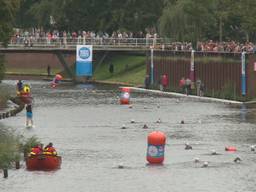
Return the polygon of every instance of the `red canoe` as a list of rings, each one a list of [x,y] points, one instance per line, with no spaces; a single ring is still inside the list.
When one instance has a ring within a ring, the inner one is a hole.
[[[58,169],[61,167],[62,160],[60,156],[49,155],[41,154],[42,155],[37,155],[28,157],[26,160],[26,166],[28,170],[43,170],[48,171]]]

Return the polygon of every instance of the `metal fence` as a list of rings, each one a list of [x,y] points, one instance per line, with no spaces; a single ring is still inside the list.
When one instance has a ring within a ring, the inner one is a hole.
[[[9,42],[8,47],[43,47],[48,48],[46,47],[52,48],[50,47],[61,48],[72,48],[76,46],[77,45],[91,45],[101,47],[133,47],[140,48],[138,47],[147,48],[154,47],[161,48],[165,46],[167,46],[171,44],[171,40],[170,39],[160,38],[46,38],[48,37],[42,38],[24,38],[26,37],[16,38],[16,37],[11,39],[10,44]]]

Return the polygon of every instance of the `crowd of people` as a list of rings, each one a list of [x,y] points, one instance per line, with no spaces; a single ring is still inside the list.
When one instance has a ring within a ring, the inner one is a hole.
[[[141,39],[145,38],[148,39],[159,38],[158,34],[154,32],[150,31],[149,31],[145,33],[141,31],[137,32],[128,32],[114,31],[114,32],[110,34],[106,32],[96,32],[98,33],[91,31],[58,31],[60,30],[46,31],[35,29],[30,31],[26,30],[16,29],[12,38],[11,39],[11,43],[14,44],[24,43],[25,44],[31,45],[36,42],[45,41],[49,44],[56,42],[61,42],[64,44],[71,40],[73,42],[74,42],[78,43],[83,42],[83,39],[102,39],[102,40],[110,38],[113,39],[128,39],[137,38]]]
[[[252,53],[256,52],[256,45],[255,45],[251,42],[240,43],[238,42],[233,41],[227,42],[215,42],[211,40],[210,41],[204,42],[198,42],[195,50],[197,51],[206,52],[224,52],[235,53],[239,53],[244,51]],[[185,42],[174,42],[165,46],[165,49],[176,51],[190,51],[193,49],[192,44],[193,43]]]
[[[136,32],[115,31],[110,34],[106,32],[81,31],[58,31],[60,30],[46,31],[35,29],[30,31],[26,30],[16,29],[12,38],[11,39],[11,44],[17,44],[24,43],[25,46],[33,46],[34,43],[44,43],[50,45],[50,44],[59,43],[62,45],[66,45],[69,43],[74,43],[78,44],[82,43],[91,44],[89,43],[105,44],[128,43],[134,43],[133,39],[136,39],[136,43],[141,44],[148,46],[154,46],[155,48],[168,50],[179,51],[190,51],[193,49],[197,51],[208,52],[231,52],[238,53],[243,51],[250,52],[256,52],[256,46],[251,42],[240,43],[235,41],[221,42],[215,42],[211,40],[203,42],[198,42],[196,46],[197,47],[193,47],[191,42],[171,42],[171,40],[167,38],[162,38],[153,30],[148,30],[145,32],[140,31]]]

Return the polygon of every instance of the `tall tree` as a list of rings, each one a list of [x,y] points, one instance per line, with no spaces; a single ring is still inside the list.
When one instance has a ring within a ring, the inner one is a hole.
[[[16,11],[19,6],[19,4],[20,0],[0,0],[0,43],[1,41],[4,45],[8,45],[7,44],[13,31],[13,21],[15,17]]]

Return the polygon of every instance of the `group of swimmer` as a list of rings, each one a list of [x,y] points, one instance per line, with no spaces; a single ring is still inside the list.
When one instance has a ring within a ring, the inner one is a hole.
[[[42,155],[42,154],[46,155],[50,155],[57,156],[57,154],[56,150],[53,146],[53,143],[50,142],[47,146],[43,148],[43,144],[38,144],[32,147],[30,152],[29,155],[30,156]]]

